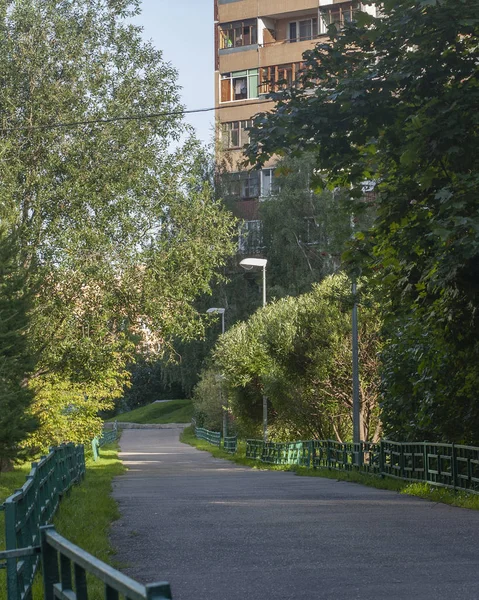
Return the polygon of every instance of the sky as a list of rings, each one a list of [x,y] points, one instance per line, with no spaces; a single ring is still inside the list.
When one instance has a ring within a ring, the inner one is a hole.
[[[155,47],[163,52],[163,58],[175,67],[179,75],[178,81],[182,89],[182,104],[189,110],[214,107],[214,67],[213,0],[141,0],[142,14],[133,21],[144,28],[143,37],[147,40],[152,41]],[[185,115],[185,120],[195,127],[199,139],[205,143],[211,143],[213,136],[214,111],[204,113]]]

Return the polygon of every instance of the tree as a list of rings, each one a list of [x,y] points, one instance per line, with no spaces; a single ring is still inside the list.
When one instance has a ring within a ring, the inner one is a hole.
[[[326,439],[334,437],[342,441],[350,438],[352,433],[351,322],[351,303],[350,282],[343,273],[326,278],[309,293],[296,297],[288,297],[269,304],[257,312],[246,322],[238,323],[221,337],[215,349],[210,373],[221,373],[224,377],[225,388],[229,390],[231,411],[238,429],[244,436],[259,435],[262,413],[262,395],[267,394],[269,402],[269,431],[272,439]],[[380,325],[377,309],[364,291],[360,314],[361,413],[362,439],[377,439],[380,429],[378,414],[378,397],[379,383],[377,354],[380,346],[378,334]],[[196,403],[200,401],[203,412],[208,403],[202,396],[202,388],[197,388]],[[208,381],[208,371],[203,377],[203,381]]]
[[[339,188],[333,191],[321,189],[314,183],[314,155],[306,154],[298,158],[286,157],[278,163],[275,172],[275,186],[278,190],[260,203],[259,212],[262,223],[263,251],[268,260],[268,288],[270,297],[295,296],[310,291],[312,284],[339,270],[341,266],[341,257],[356,228],[360,229],[365,227],[364,219],[371,219],[370,210],[363,210],[360,215],[354,216],[350,213],[349,198],[349,190]]]
[[[477,201],[479,184],[478,123],[479,82],[477,60],[477,38],[479,31],[479,4],[465,0],[383,0],[377,19],[363,13],[340,33],[331,28],[331,42],[320,44],[306,56],[307,69],[300,87],[275,96],[280,101],[275,111],[256,120],[249,152],[251,160],[262,162],[274,152],[297,154],[314,151],[317,169],[331,186],[343,185],[351,188],[351,196],[360,198],[362,181],[375,180],[377,195],[377,219],[370,231],[359,233],[347,256],[353,262],[361,262],[363,273],[378,281],[385,308],[387,348],[383,359],[385,366],[385,416],[402,415],[390,429],[397,437],[422,435],[424,427],[415,428],[416,416],[428,414],[431,420],[426,429],[438,440],[479,442],[479,405],[472,383],[479,380],[477,364],[479,324],[477,309],[479,302],[479,228],[477,224]],[[407,404],[412,413],[405,417],[403,399],[411,393],[415,401]],[[452,428],[446,417],[450,414],[461,415]],[[406,347],[413,344],[414,361]],[[399,426],[403,416],[411,426]]]
[[[25,384],[25,377],[34,369],[35,361],[28,348],[26,337],[29,322],[32,296],[25,289],[26,274],[18,269],[18,249],[15,240],[0,229],[0,471],[14,460],[26,456],[20,444],[37,425],[30,409],[34,397],[32,392]]]
[[[11,231],[19,231],[22,263],[29,272],[28,288],[38,286],[28,337],[31,348],[39,357],[36,371],[30,377],[30,384],[37,392],[36,411],[42,420],[42,429],[32,442],[40,446],[65,439],[86,440],[101,425],[95,414],[118,397],[128,376],[126,367],[138,349],[147,347],[153,352],[165,352],[172,336],[194,337],[203,331],[203,320],[194,308],[194,298],[207,292],[218,268],[232,251],[232,221],[214,197],[210,185],[203,180],[207,158],[183,123],[175,71],[149,43],[142,43],[139,28],[128,24],[127,19],[139,11],[139,0],[69,0],[60,4],[54,0],[0,1],[0,111],[0,198],[3,224]]]

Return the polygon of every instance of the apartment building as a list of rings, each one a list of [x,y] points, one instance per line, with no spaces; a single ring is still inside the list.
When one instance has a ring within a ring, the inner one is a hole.
[[[275,190],[274,159],[260,171],[246,169],[242,166],[243,158],[242,148],[249,140],[248,129],[255,114],[270,110],[274,105],[267,95],[285,86],[293,85],[302,67],[302,56],[305,51],[314,47],[322,37],[327,37],[328,26],[334,23],[338,28],[353,19],[356,11],[363,10],[374,13],[374,8],[352,0],[215,0],[215,99],[218,154],[225,158],[229,196],[234,199],[233,211],[245,221],[242,239],[259,239],[258,202]]]

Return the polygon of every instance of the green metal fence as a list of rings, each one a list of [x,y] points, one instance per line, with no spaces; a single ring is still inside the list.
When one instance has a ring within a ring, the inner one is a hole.
[[[438,486],[475,493],[479,493],[479,448],[462,445],[432,443],[428,442],[416,443],[401,443],[385,441],[380,444],[382,448],[381,457],[382,471],[386,476],[415,481],[423,481]]]
[[[263,455],[263,446],[264,442],[262,440],[246,439],[246,457],[253,460],[261,460]]]
[[[93,457],[96,462],[99,457],[99,448],[118,439],[118,424],[116,420],[111,429],[103,429],[102,435],[100,438],[96,437],[92,440],[92,447]]]
[[[380,443],[363,442],[357,443],[341,443],[334,440],[313,440],[312,458],[311,463],[314,468],[326,468],[338,470],[353,470],[371,474],[380,474]]]
[[[237,450],[237,436],[228,436],[223,439],[223,449],[227,452],[233,454],[235,454]]]
[[[357,471],[368,474],[401,479],[407,481],[423,482],[456,490],[462,490],[479,494],[479,448],[461,445],[424,442],[405,443],[386,440],[379,442],[342,443],[334,440],[321,440],[286,442],[267,442],[249,438],[246,442],[246,457],[255,460],[270,464],[300,466],[312,468],[325,468],[337,470]],[[221,433],[195,427],[195,436],[217,446],[221,447]],[[237,451],[237,437],[228,437],[223,440],[223,448],[233,454]]]
[[[57,533],[52,526],[41,527],[41,552],[43,568],[44,592],[44,600],[88,600],[88,590],[87,573],[92,575],[104,583],[104,600],[118,600],[120,595],[129,600],[171,600],[172,596],[169,583],[163,582],[146,585],[140,584],[92,556]]]
[[[204,428],[196,427],[195,430],[195,435],[198,439],[202,439],[215,446],[220,448],[221,442],[221,433],[208,430]]]
[[[220,432],[211,431],[204,428],[195,427],[195,435],[198,439],[202,439],[215,446],[219,448],[222,446],[225,451],[232,454],[235,454],[237,450],[237,436],[228,436],[223,439]]]
[[[246,457],[266,463],[282,465],[291,465],[339,470],[357,471],[384,477],[392,477],[408,481],[423,482],[456,490],[462,490],[479,494],[479,448],[460,445],[423,442],[407,443],[394,442],[386,440],[376,443],[363,442],[357,443],[342,443],[332,440],[320,440],[279,443],[248,439],[246,443]]]
[[[6,551],[0,553],[0,567],[7,569],[8,600],[28,600],[31,596],[31,588],[39,563],[39,555],[35,552],[25,552],[40,546],[40,527],[50,522],[62,497],[74,483],[79,481],[85,475],[85,466],[84,447],[66,444],[53,449],[38,462],[34,462],[25,484],[4,502],[6,543]]]

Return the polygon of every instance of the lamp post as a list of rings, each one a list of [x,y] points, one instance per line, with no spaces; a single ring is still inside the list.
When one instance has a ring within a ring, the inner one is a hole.
[[[358,339],[357,291],[356,280],[354,277],[352,284],[353,305],[352,314],[352,370],[353,404],[353,443],[358,444],[360,441],[360,409],[359,386],[359,362]]]
[[[227,436],[228,430],[227,423],[227,415],[228,407],[223,407],[222,388],[222,384],[223,376],[218,374],[218,379],[220,386],[220,402],[222,406],[223,418],[223,441]],[[207,314],[221,314],[222,330],[222,334],[226,333],[225,332],[225,308],[212,307],[206,310]]]
[[[267,259],[255,258],[245,258],[240,262],[240,266],[241,266],[246,270],[250,270],[256,267],[261,267],[263,270],[263,307],[266,306],[266,269]]]
[[[255,267],[259,267],[263,269],[263,307],[267,306],[266,305],[266,271],[267,259],[255,258],[245,258],[240,262],[240,266],[247,270],[251,270]],[[267,401],[267,396],[263,394],[263,441],[267,443],[268,414]]]

